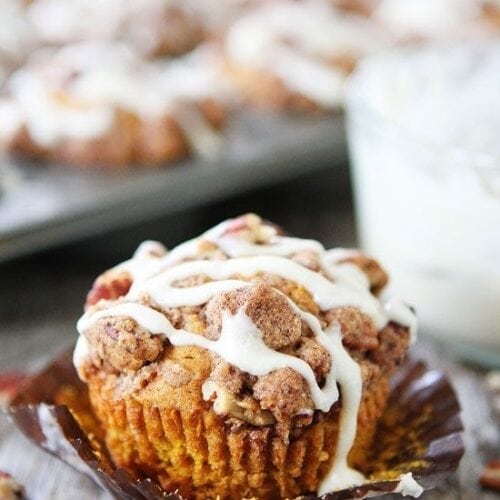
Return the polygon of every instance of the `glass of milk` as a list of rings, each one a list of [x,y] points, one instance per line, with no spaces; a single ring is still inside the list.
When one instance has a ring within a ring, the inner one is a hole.
[[[362,62],[347,85],[347,125],[359,234],[361,246],[389,268],[392,291],[408,299],[416,307],[420,320],[420,330],[446,341],[458,351],[485,363],[500,364],[500,42],[408,47],[372,57]]]

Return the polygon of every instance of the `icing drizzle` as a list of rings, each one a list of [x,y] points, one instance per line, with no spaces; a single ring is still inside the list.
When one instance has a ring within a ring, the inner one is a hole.
[[[266,225],[256,215],[248,215],[241,218],[226,221],[200,236],[181,245],[166,253],[164,247],[154,242],[147,242],[140,247],[132,259],[117,267],[128,271],[133,276],[133,285],[122,303],[99,310],[91,309],[81,317],[76,328],[83,334],[98,321],[105,318],[120,316],[130,317],[139,325],[153,334],[165,336],[173,346],[197,346],[217,354],[227,362],[252,375],[261,376],[282,368],[291,368],[301,375],[308,385],[315,409],[326,412],[338,401],[340,388],[342,399],[340,418],[342,428],[331,468],[319,488],[319,494],[361,484],[364,479],[362,475],[348,466],[347,458],[356,434],[357,418],[362,392],[361,369],[344,348],[339,325],[333,322],[324,330],[316,316],[299,308],[292,300],[285,296],[290,307],[312,331],[316,340],[329,353],[332,364],[323,387],[319,386],[310,365],[296,357],[275,351],[264,343],[261,332],[241,308],[235,315],[223,310],[221,335],[218,340],[212,341],[196,333],[174,328],[164,314],[135,301],[145,293],[161,307],[195,306],[204,304],[219,293],[249,287],[253,284],[233,277],[250,277],[260,273],[268,273],[297,283],[309,291],[322,311],[341,306],[354,306],[371,317],[379,330],[392,320],[409,327],[413,338],[416,322],[413,313],[403,302],[394,300],[382,306],[369,290],[369,284],[363,273],[353,265],[339,262],[347,253],[326,251],[319,242],[278,235],[274,227]],[[318,255],[324,275],[311,270],[288,258],[293,254],[302,251],[310,251]],[[201,241],[213,243],[228,256],[227,260],[183,260],[200,258]],[[182,287],[174,286],[177,281],[202,274],[213,280],[200,285]],[[75,364],[80,365],[89,347],[84,335],[80,336],[75,353]]]
[[[239,65],[266,71],[275,75],[289,88],[306,96],[318,104],[330,108],[338,106],[342,100],[343,86],[346,70],[339,65],[332,64],[332,59],[348,57],[357,58],[384,47],[387,43],[385,34],[373,24],[360,16],[342,14],[333,8],[329,2],[314,0],[306,0],[299,2],[286,0],[266,3],[238,19],[228,31],[225,42],[225,49],[229,60]]]
[[[15,72],[6,83],[8,101],[16,110],[20,118],[18,127],[24,124],[35,142],[45,147],[53,147],[68,138],[87,140],[103,136],[116,124],[116,110],[124,110],[135,115],[146,123],[167,116],[175,120],[195,153],[207,157],[214,156],[220,147],[221,136],[209,122],[199,108],[198,103],[205,99],[213,99],[224,103],[228,98],[229,89],[220,82],[219,70],[212,46],[202,47],[174,61],[148,62],[142,60],[137,53],[124,44],[101,41],[76,43],[57,50],[44,49],[36,52],[27,64]]]

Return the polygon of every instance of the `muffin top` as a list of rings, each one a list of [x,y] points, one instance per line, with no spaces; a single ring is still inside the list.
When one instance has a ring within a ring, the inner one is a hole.
[[[209,132],[201,114],[196,112],[195,105],[205,101],[227,102],[231,90],[221,82],[215,52],[211,46],[204,46],[180,58],[162,61],[146,61],[134,49],[120,42],[86,41],[59,48],[43,48],[34,52],[26,63],[9,77],[5,85],[4,106],[8,105],[10,113],[0,120],[0,138],[7,141],[24,127],[36,144],[47,148],[56,146],[66,139],[92,140],[101,137],[116,126],[117,114],[125,114],[148,124],[168,115],[178,123],[196,150],[206,150]]]
[[[276,432],[287,439],[292,429],[310,424],[316,413],[326,413],[340,408],[342,427],[332,468],[338,473],[326,478],[322,490],[329,491],[339,486],[335,481],[357,482],[360,477],[347,466],[347,456],[355,436],[358,410],[363,389],[393,368],[402,358],[415,333],[415,316],[409,308],[397,299],[382,303],[377,296],[387,281],[387,276],[377,263],[357,251],[342,249],[327,250],[317,241],[284,236],[279,228],[252,213],[222,223],[200,236],[168,251],[157,242],[144,242],[132,258],[98,277],[87,297],[86,312],[78,322],[79,338],[74,357],[76,367],[83,381],[97,375],[119,380],[118,387],[156,404],[171,407],[203,408],[223,416],[229,425],[275,426]]]

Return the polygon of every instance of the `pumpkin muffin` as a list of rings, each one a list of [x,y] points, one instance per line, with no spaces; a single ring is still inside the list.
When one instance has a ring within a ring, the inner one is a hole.
[[[299,112],[312,112],[338,110],[343,102],[343,89],[345,78],[354,68],[359,58],[388,46],[390,41],[382,29],[364,15],[344,8],[339,8],[324,0],[307,0],[300,2],[289,0],[277,0],[272,2],[264,2],[240,17],[229,28],[224,38],[224,50],[228,74],[251,104],[282,111]]]
[[[225,222],[168,252],[160,243],[144,242],[132,258],[98,277],[87,297],[86,311],[77,325],[80,335],[73,359],[81,379],[87,384],[92,405],[106,433],[106,443],[114,461],[137,477],[152,477],[168,491],[178,490],[189,499],[291,498],[310,493],[323,493],[362,484],[365,478],[358,470],[365,465],[378,420],[384,410],[388,396],[390,376],[403,359],[415,332],[414,312],[398,300],[382,303],[376,296],[388,280],[378,263],[356,251],[341,249],[326,251],[318,241],[283,236],[277,228],[251,213]]]
[[[226,120],[226,89],[219,83],[211,49],[204,47],[182,58],[157,62],[145,61],[129,47],[115,42],[84,42],[59,49],[43,49],[34,53],[28,62],[7,80],[2,103],[9,111],[0,118],[0,140],[10,153],[63,164],[114,168],[134,165],[145,166],[172,162],[193,155],[212,158],[219,153],[222,139],[220,132]]]
[[[42,44],[60,46],[85,41],[104,41],[121,40],[131,44],[137,51],[148,57],[180,55],[191,50],[200,43],[204,35],[202,18],[188,2],[176,0],[166,2],[162,0],[123,1],[119,0],[74,0],[70,2],[63,0],[32,0],[26,9],[26,16],[29,20],[35,33]]]

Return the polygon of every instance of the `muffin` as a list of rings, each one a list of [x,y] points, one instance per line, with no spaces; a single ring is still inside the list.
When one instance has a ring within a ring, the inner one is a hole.
[[[31,27],[24,15],[24,2],[21,0],[3,0],[0,3],[0,89],[9,73],[14,69],[25,59],[27,55],[35,46],[36,40],[32,32]]]
[[[86,311],[78,323],[79,337],[73,359],[80,378],[87,384],[92,405],[105,431],[106,444],[115,463],[137,477],[151,477],[167,491],[177,490],[189,499],[291,498],[310,493],[323,493],[361,484],[375,430],[387,402],[390,376],[403,359],[416,331],[413,311],[400,301],[381,302],[377,297],[388,278],[377,262],[354,250],[327,250],[317,241],[283,236],[277,227],[251,214],[221,223],[204,234],[169,251],[155,241],[142,244],[132,258],[98,277],[87,297]]]
[[[300,2],[289,0],[280,0],[261,4],[243,15],[230,26],[224,40],[224,48],[228,74],[251,103],[267,108],[288,111],[312,111],[337,109],[342,105],[344,79],[351,71],[359,58],[387,46],[389,42],[384,32],[363,15],[336,7],[326,0],[307,0]]]
[[[102,0],[33,0],[27,8],[26,14],[32,25],[35,32],[42,43],[50,45],[64,45],[84,41],[101,41],[122,40],[131,44],[144,56],[179,55],[187,52],[200,43],[204,35],[202,18],[184,1],[144,0],[138,1]]]
[[[9,78],[2,102],[9,107],[8,126],[4,126],[0,117],[0,133],[7,131],[0,139],[10,152],[39,159],[75,165],[110,167],[121,167],[131,165],[153,165],[170,162],[192,155],[212,157],[218,153],[221,140],[220,131],[225,123],[226,107],[222,89],[217,78],[210,50],[203,48],[182,58],[153,63],[143,60],[127,46],[116,43],[87,42],[58,49],[44,49],[34,54],[28,63]]]

